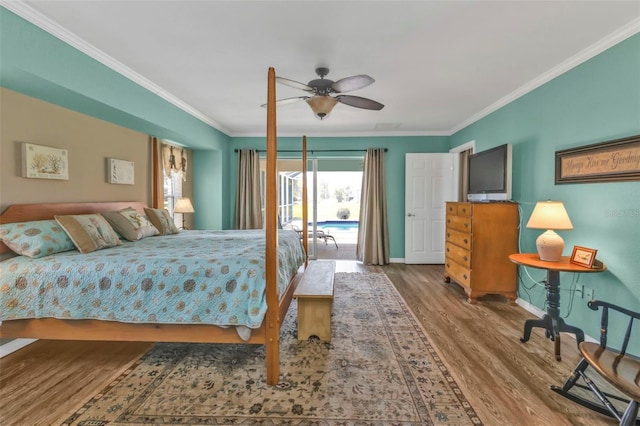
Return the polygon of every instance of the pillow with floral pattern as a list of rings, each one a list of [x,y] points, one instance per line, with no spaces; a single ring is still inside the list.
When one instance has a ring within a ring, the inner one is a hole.
[[[144,210],[148,218],[159,231],[160,235],[176,234],[180,232],[179,231],[168,211],[165,209],[161,209],[145,208]]]
[[[87,214],[85,215],[56,215],[55,218],[65,231],[76,247],[82,253],[87,253],[111,247],[123,245],[116,233],[103,216],[99,214]]]
[[[13,251],[18,254],[33,258],[38,258],[57,253],[72,250],[76,248],[73,242],[69,237],[61,226],[54,220],[44,220],[40,221],[35,221],[16,223],[0,224],[0,240]]]
[[[121,210],[115,211],[101,212],[101,215],[108,221],[115,231],[128,241],[137,241],[150,236],[159,235],[158,229],[151,223],[147,217],[141,214],[133,208],[129,207]]]

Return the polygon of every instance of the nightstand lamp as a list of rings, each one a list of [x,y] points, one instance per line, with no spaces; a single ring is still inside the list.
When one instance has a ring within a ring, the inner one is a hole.
[[[174,213],[178,213],[182,214],[182,225],[181,229],[188,229],[185,225],[185,213],[194,213],[194,209],[191,202],[189,198],[178,198],[174,207]]]
[[[558,201],[542,201],[537,203],[526,226],[527,228],[538,229],[546,229],[547,231],[542,234],[537,238],[536,243],[537,250],[541,260],[548,261],[560,261],[564,247],[564,240],[553,230],[569,230],[574,229],[562,202]]]

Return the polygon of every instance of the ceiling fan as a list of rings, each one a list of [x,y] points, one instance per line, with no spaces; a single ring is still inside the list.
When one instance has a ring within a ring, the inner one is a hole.
[[[341,94],[360,89],[372,84],[375,80],[369,76],[363,74],[344,78],[334,82],[334,81],[323,78],[329,73],[329,69],[324,67],[318,67],[315,71],[320,78],[312,80],[306,84],[280,77],[276,77],[277,82],[295,88],[309,92],[310,96],[302,96],[282,99],[275,102],[278,105],[282,105],[297,102],[304,99],[310,106],[317,118],[321,120],[325,119],[338,102],[357,108],[372,110],[380,110],[385,106],[377,101],[357,96],[345,95]],[[340,94],[336,96],[330,96],[333,94]]]

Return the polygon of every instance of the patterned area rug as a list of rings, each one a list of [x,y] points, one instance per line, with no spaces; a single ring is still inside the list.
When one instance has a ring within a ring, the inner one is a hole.
[[[281,382],[275,387],[266,386],[264,347],[253,345],[179,344],[157,344],[143,357],[66,421],[64,425],[235,425],[272,424],[311,425],[478,425],[482,423],[428,340],[425,333],[385,274],[336,273],[332,320],[332,342],[325,343],[312,339],[299,343],[296,334],[296,303],[292,303],[284,322],[281,337]]]

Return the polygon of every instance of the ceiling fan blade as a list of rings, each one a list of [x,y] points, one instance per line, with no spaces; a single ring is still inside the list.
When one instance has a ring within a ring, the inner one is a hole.
[[[342,95],[336,97],[338,101],[344,104],[354,107],[371,110],[380,110],[385,106],[377,101],[361,97],[348,95]]]
[[[376,80],[367,75],[356,75],[339,80],[332,84],[332,90],[337,93],[342,93],[357,90],[365,87],[371,84]]]
[[[299,101],[308,99],[310,97],[306,96],[299,96],[301,97],[296,97],[286,98],[278,100],[276,100],[276,105],[281,106],[279,105],[284,105],[294,103]],[[266,103],[261,105],[261,107],[266,107],[267,105]]]
[[[312,92],[315,90],[314,89],[306,84],[302,83],[292,80],[281,77],[276,77],[277,82],[291,87],[306,91]]]

